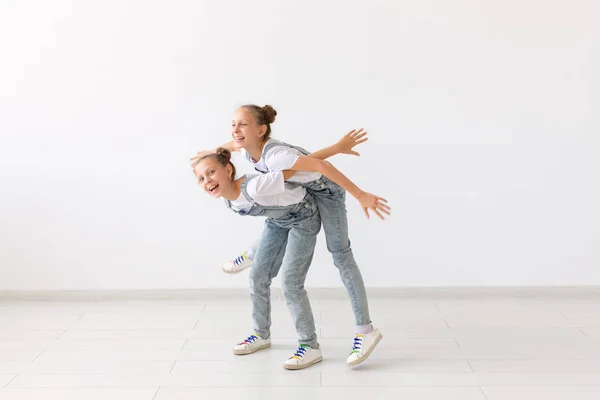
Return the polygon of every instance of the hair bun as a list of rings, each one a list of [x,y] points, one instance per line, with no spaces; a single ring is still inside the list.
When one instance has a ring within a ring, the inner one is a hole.
[[[266,117],[268,123],[270,124],[274,122],[277,114],[276,110],[270,105],[265,105],[262,109]]]
[[[220,147],[216,149],[216,154],[221,156],[225,158],[228,161],[230,161],[232,156],[231,152],[227,149],[222,147]]]

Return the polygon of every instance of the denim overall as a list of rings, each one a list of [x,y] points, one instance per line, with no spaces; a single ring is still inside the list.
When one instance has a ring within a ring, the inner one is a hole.
[[[338,268],[341,279],[349,295],[357,325],[367,325],[371,323],[366,291],[362,275],[354,258],[348,234],[348,227],[347,212],[345,203],[346,191],[323,175],[320,178],[309,182],[289,182],[294,184],[304,186],[315,199],[321,218],[325,234],[328,251],[332,254],[334,265]],[[271,148],[278,146],[286,146],[297,150],[306,155],[311,154],[305,149],[279,141],[271,140],[264,148],[262,154],[263,160]],[[247,159],[254,164],[250,155],[246,152]],[[264,173],[270,171],[262,171],[255,168],[258,172]]]
[[[250,289],[254,330],[262,339],[270,338],[271,318],[271,301],[270,290],[271,282],[277,275],[283,264],[282,288],[288,308],[294,321],[300,344],[307,345],[315,349],[319,348],[313,314],[304,284],[313,257],[316,239],[321,227],[321,221],[315,199],[308,193],[301,202],[286,206],[266,206],[256,203],[248,194],[246,187],[248,182],[256,176],[245,177],[241,187],[241,192],[252,205],[249,211],[233,211],[244,216],[262,216],[267,217],[261,239],[259,243],[250,273]],[[226,205],[231,209],[231,203],[226,200]]]

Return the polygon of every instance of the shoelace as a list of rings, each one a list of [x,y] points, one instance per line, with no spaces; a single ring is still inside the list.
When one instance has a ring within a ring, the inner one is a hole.
[[[298,359],[303,357],[306,352],[307,351],[305,347],[300,346],[296,351],[292,357]]]
[[[239,256],[235,258],[234,257],[233,263],[236,267],[237,266],[243,262],[244,262],[246,258],[247,257],[243,254]]]
[[[353,352],[358,352],[360,351],[362,346],[363,336],[362,334],[357,334],[354,339]]]
[[[254,335],[251,335],[242,342],[242,344],[250,344],[257,340],[258,338],[259,337],[253,334]]]

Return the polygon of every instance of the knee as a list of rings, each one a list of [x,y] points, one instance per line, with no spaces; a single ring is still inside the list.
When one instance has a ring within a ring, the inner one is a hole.
[[[348,242],[347,246],[341,247],[343,246],[336,246],[329,249],[335,263],[343,263],[348,260],[353,260],[354,258],[352,250]]]
[[[250,271],[249,278],[250,288],[253,293],[262,292],[269,289],[271,283],[271,279],[267,276],[263,274],[262,275],[258,269],[251,268]]]
[[[282,288],[283,294],[286,299],[291,296],[295,296],[296,294],[304,289],[304,282],[300,281],[297,277],[292,274],[285,274],[282,278]]]
[[[349,239],[344,240],[336,238],[337,239],[332,240],[326,237],[327,241],[327,248],[330,253],[335,257],[338,255],[342,255],[346,253],[352,253],[351,244]]]

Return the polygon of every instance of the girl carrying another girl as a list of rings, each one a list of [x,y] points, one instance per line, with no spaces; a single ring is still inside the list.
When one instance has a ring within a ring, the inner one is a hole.
[[[235,111],[232,121],[232,141],[221,146],[231,151],[240,151],[254,166],[256,170],[262,173],[290,171],[296,171],[295,175],[287,177],[287,182],[295,184],[306,189],[308,194],[312,195],[319,212],[325,233],[327,246],[350,298],[355,318],[356,330],[351,352],[347,360],[349,366],[357,365],[369,356],[382,337],[381,333],[373,327],[370,317],[367,296],[362,276],[353,255],[348,234],[348,224],[345,197],[347,191],[359,201],[368,219],[370,209],[383,220],[385,214],[390,214],[390,209],[385,199],[363,191],[326,160],[315,157],[309,157],[307,151],[300,147],[281,142],[271,138],[271,124],[275,121],[276,111],[270,106],[245,105]],[[257,249],[253,270],[260,255]],[[261,242],[258,249],[265,248]]]

